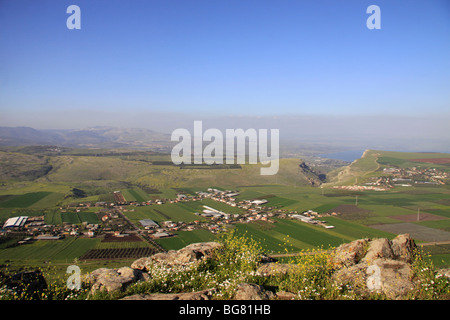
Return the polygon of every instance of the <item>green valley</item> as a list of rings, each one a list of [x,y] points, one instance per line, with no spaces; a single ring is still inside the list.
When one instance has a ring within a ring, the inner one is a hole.
[[[0,151],[2,166],[0,193],[0,222],[3,227],[0,246],[0,264],[22,266],[51,262],[66,264],[80,259],[89,264],[106,264],[148,253],[145,249],[156,251],[179,249],[191,243],[211,241],[227,230],[234,229],[240,234],[258,240],[269,254],[294,253],[304,249],[335,247],[359,238],[395,237],[398,233],[408,233],[429,252],[437,265],[450,265],[450,161],[450,154],[407,153],[367,150],[362,158],[347,166],[328,172],[325,182],[315,171],[314,160],[281,159],[279,173],[274,176],[260,176],[259,165],[242,165],[229,168],[199,167],[182,167],[171,164],[169,155],[152,152],[111,149],[88,151],[67,148],[58,152],[43,148],[16,148]],[[48,170],[36,172],[22,169],[14,177],[16,159],[20,166],[46,165]],[[5,225],[16,217],[28,217],[24,225],[10,227]],[[104,256],[94,255],[94,250],[106,250]]]

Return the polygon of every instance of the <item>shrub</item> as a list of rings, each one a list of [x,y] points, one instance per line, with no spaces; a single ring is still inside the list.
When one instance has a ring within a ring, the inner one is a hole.
[[[410,293],[408,299],[429,300],[450,299],[450,283],[449,279],[438,272],[430,258],[431,256],[425,254],[422,249],[417,249],[413,257],[412,265],[413,275],[416,285],[414,290]]]

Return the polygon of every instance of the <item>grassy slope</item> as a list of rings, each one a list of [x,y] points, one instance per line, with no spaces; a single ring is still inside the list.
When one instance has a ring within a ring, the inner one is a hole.
[[[345,185],[360,184],[368,177],[379,174],[378,170],[383,167],[396,166],[403,168],[412,167],[416,167],[429,168],[427,167],[438,168],[448,170],[449,166],[429,163],[410,161],[413,159],[449,158],[450,158],[450,154],[446,153],[429,153],[384,151],[372,150],[366,150],[361,158],[356,160],[349,166],[337,169],[329,173],[328,178],[330,182],[326,185]]]
[[[380,166],[377,161],[377,160],[380,155],[379,151],[370,150],[366,150],[361,158],[356,160],[350,165],[346,167],[340,168],[329,173],[328,178],[330,183],[326,184],[327,186],[332,185],[349,185],[361,183],[363,179],[373,173],[380,168]]]
[[[46,175],[30,181],[23,179],[18,182],[9,178],[0,188],[0,194],[9,194],[42,191],[43,187],[49,191],[65,194],[69,192],[72,187],[96,190],[115,189],[127,189],[126,184],[145,185],[152,188],[161,189],[196,186],[201,188],[213,186],[226,186],[233,187],[245,185],[272,184],[279,184],[295,186],[309,185],[307,178],[298,167],[300,159],[281,159],[278,174],[273,176],[260,176],[260,165],[242,165],[242,169],[183,169],[169,165],[153,165],[148,161],[129,160],[118,157],[106,157],[62,155],[64,156],[49,156],[48,159],[53,169]],[[36,157],[25,155],[8,153],[8,161],[13,162],[17,158],[23,166],[32,165]],[[132,198],[138,198],[146,196],[138,191],[138,197],[131,192]],[[8,177],[5,172],[4,177]]]

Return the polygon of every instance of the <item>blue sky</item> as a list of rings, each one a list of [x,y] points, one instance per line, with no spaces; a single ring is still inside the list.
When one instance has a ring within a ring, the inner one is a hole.
[[[84,119],[90,118],[89,124],[95,124],[93,117],[102,125],[109,124],[105,119],[127,119],[145,126],[144,116],[163,113],[176,115],[217,116],[361,115],[412,116],[433,115],[441,119],[450,115],[450,3],[446,0],[388,0],[144,0],[121,1],[84,0],[0,0],[0,126],[27,125],[37,127],[70,128],[84,125]],[[66,8],[73,3],[81,8],[81,30],[66,29]],[[381,30],[370,30],[366,27],[367,7],[374,4],[381,8]]]

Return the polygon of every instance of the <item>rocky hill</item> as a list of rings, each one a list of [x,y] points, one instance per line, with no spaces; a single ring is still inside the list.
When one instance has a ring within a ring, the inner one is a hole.
[[[261,253],[257,246],[252,240],[236,239],[230,236],[222,242],[194,243],[179,250],[160,253],[134,261],[131,265],[115,269],[101,268],[82,276],[80,289],[74,292],[67,289],[58,289],[57,297],[68,299],[179,300],[202,300],[229,299],[240,300],[347,299],[357,300],[378,299],[450,299],[450,269],[435,270],[432,264],[423,257],[412,238],[407,233],[390,240],[385,238],[377,239],[360,239],[342,245],[332,250],[303,252],[294,263],[282,263]],[[38,296],[55,299],[55,293],[49,292],[45,279],[41,274],[25,275],[3,278],[0,298],[5,298],[4,292],[21,287],[22,292],[28,278],[33,291],[28,293],[28,297]],[[21,279],[20,286],[17,279]]]
[[[327,262],[333,270],[329,277],[337,287],[353,287],[356,293],[362,297],[369,297],[374,294],[383,296],[388,299],[406,299],[420,284],[417,277],[414,273],[413,259],[415,254],[416,245],[408,234],[396,236],[392,241],[386,238],[376,239],[360,239],[340,246],[330,253]],[[105,290],[109,292],[122,289],[134,281],[145,280],[152,276],[149,273],[155,263],[163,264],[167,266],[182,266],[213,257],[214,250],[221,247],[218,242],[192,244],[180,250],[167,253],[159,253],[153,256],[136,260],[131,266],[115,270],[107,269],[99,269],[90,274],[87,279],[92,282],[92,292],[99,290]],[[239,300],[290,299],[298,298],[298,292],[280,291],[273,292],[255,283],[240,283],[236,286],[233,298]],[[274,261],[267,257],[261,260],[255,274],[264,278],[271,278],[285,276],[289,273],[301,272],[302,267],[296,264],[285,264]],[[122,299],[152,300],[157,299],[213,299],[216,289],[212,288],[195,292],[167,294],[153,293],[131,295]],[[450,277],[450,272],[446,270],[439,273],[445,277]]]

